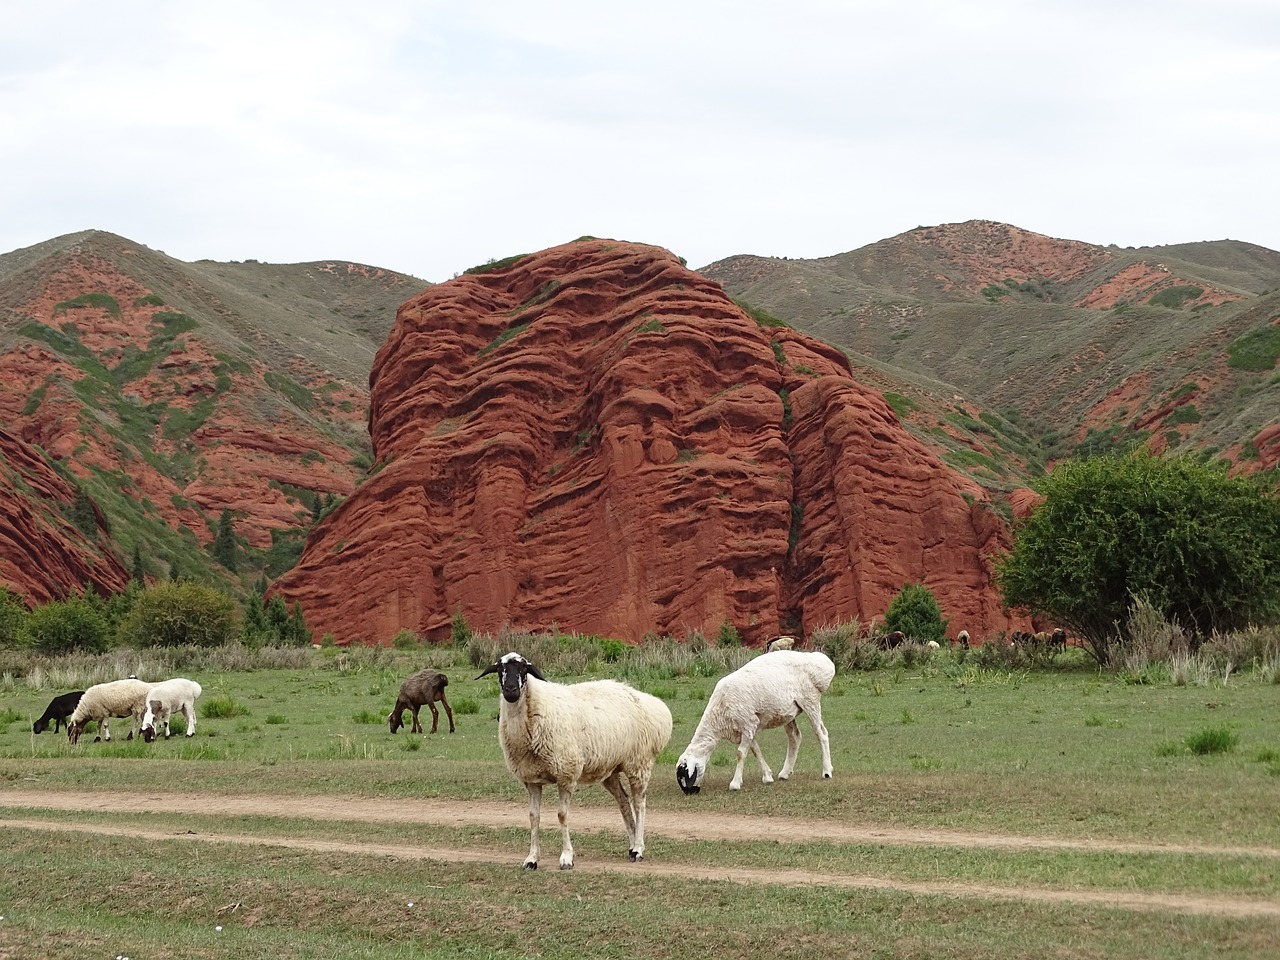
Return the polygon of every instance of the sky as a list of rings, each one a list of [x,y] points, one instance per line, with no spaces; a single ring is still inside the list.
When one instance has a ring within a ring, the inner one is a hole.
[[[1055,237],[1126,247],[1231,238],[1280,250],[1280,4],[1270,0],[923,0],[697,0],[615,3],[544,0],[221,1],[209,3],[0,0],[0,253],[87,229],[107,230],[182,260],[351,260],[441,282],[475,265],[592,235],[660,245],[698,268],[738,253],[809,259],[846,252],[924,225],[991,219]]]

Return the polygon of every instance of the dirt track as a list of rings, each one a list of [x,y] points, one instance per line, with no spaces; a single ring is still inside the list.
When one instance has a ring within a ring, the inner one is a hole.
[[[174,832],[129,825],[107,825],[14,815],[14,809],[117,812],[155,803],[171,810],[198,810],[202,816],[266,815],[285,810],[290,818],[451,826],[522,827],[527,824],[524,805],[475,801],[350,799],[255,795],[177,796],[167,793],[149,797],[134,794],[0,791],[0,808],[7,808],[0,821],[12,828],[93,833],[153,839],[272,846],[315,851],[469,863],[517,863],[523,850],[507,855],[461,848],[317,840],[299,835],[262,836],[215,832]],[[923,895],[1104,905],[1115,908],[1244,917],[1280,917],[1280,902],[1179,894],[993,886],[949,881],[923,882],[884,877],[654,862],[577,862],[576,873],[622,872],[749,884],[888,889]],[[1190,853],[1280,860],[1280,849],[1205,846],[1148,845],[1005,835],[973,834],[947,830],[864,828],[811,820],[749,818],[723,814],[653,811],[647,817],[646,834],[677,839],[725,839],[794,842],[825,840],[847,843],[1026,850],[1082,850],[1128,854]],[[616,808],[576,806],[570,823],[573,830],[622,832]],[[544,807],[544,832],[549,825]]]

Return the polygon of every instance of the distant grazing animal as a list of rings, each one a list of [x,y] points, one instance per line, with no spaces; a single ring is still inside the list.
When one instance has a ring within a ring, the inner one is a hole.
[[[488,667],[477,678],[496,672],[500,688],[499,738],[508,768],[528,790],[531,839],[525,868],[538,868],[541,799],[544,785],[555,784],[559,794],[558,816],[562,837],[560,870],[573,868],[574,853],[567,821],[573,794],[580,785],[600,783],[617,801],[629,838],[629,859],[635,861],[643,859],[646,798],[654,761],[671,737],[673,720],[664,701],[615,680],[591,681],[567,685],[546,681],[534,664],[512,651]]]
[[[433,720],[431,732],[437,732],[439,714],[434,702],[438,701],[443,705],[449,720],[450,733],[455,732],[454,718],[445,693],[448,680],[447,675],[431,669],[423,669],[407,679],[401,684],[395,706],[387,718],[391,733],[396,733],[403,724],[403,713],[408,708],[412,713],[411,733],[423,733],[419,718],[419,708],[425,704],[430,710]]]
[[[968,649],[970,645],[970,636],[968,630],[962,630],[957,634],[956,641],[963,649]]]
[[[1065,651],[1067,636],[1065,631],[1061,628],[1055,628],[1050,635],[1050,646],[1055,649]]]
[[[55,734],[59,732],[62,724],[71,716],[83,695],[84,691],[73,691],[56,696],[50,702],[43,715],[34,722],[32,729],[35,734],[43,733],[48,727],[49,723],[53,722],[55,729]]]
[[[677,763],[676,780],[686,795],[698,794],[712,754],[720,739],[738,744],[736,769],[728,789],[741,790],[746,754],[751,751],[760,765],[764,784],[775,780],[755,738],[760,730],[784,726],[788,737],[788,751],[778,779],[789,779],[794,769],[801,738],[796,719],[801,712],[807,714],[822,748],[824,778],[832,778],[832,769],[828,733],[821,716],[821,696],[829,687],[835,675],[835,665],[825,653],[781,650],[759,656],[718,681],[689,744]]]
[[[926,642],[925,646],[931,650],[936,650],[940,649],[940,644],[935,640],[931,639]]]
[[[765,652],[771,652],[777,650],[788,650],[793,649],[796,641],[795,637],[785,635],[776,637],[767,642]]]
[[[165,740],[170,737],[170,717],[176,713],[181,713],[186,721],[185,737],[192,737],[195,733],[196,720],[194,704],[203,691],[200,683],[184,678],[172,678],[151,687],[146,696],[146,707],[141,726],[142,737],[148,744],[156,740],[156,723],[163,723]]]
[[[108,719],[116,717],[133,717],[133,727],[127,739],[132,739],[139,728],[146,709],[146,695],[153,685],[134,678],[112,681],[93,685],[86,690],[67,722],[68,737],[71,744],[76,744],[89,721],[98,721],[100,733],[94,740],[110,741]]]
[[[906,641],[906,637],[902,630],[895,630],[878,638],[879,646],[883,649],[893,649],[899,646]]]

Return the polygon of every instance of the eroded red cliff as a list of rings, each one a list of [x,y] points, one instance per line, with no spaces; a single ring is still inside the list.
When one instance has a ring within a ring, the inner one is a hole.
[[[954,626],[977,636],[1008,626],[990,577],[991,553],[1007,542],[1006,526],[987,506],[983,490],[945,465],[902,427],[880,394],[855,382],[842,353],[797,331],[756,322],[708,280],[661,248],[588,238],[458,277],[405,303],[371,373],[370,431],[378,468],[314,533],[299,565],[276,584],[289,601],[300,601],[317,637],[330,633],[339,641],[387,643],[402,627],[440,637],[458,612],[476,629],[551,626],[636,640],[647,634],[715,633],[726,619],[750,641],[828,623],[881,617],[895,593],[908,581],[931,587]]]
[[[67,518],[76,499],[75,486],[56,473],[34,448],[0,427],[0,585],[25,598],[29,604],[44,603],[89,587],[105,597],[124,590],[130,576],[114,553],[101,545],[107,539],[102,528],[102,516],[95,511],[95,539],[86,538]]]

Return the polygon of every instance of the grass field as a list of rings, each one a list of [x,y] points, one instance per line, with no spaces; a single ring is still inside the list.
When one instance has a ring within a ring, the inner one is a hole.
[[[196,736],[147,745],[122,739],[68,746],[63,735],[32,735],[30,724],[57,690],[7,681],[0,706],[0,821],[6,825],[0,872],[0,958],[37,957],[760,957],[1270,957],[1280,952],[1280,686],[1242,674],[1204,685],[1132,685],[1080,662],[1048,672],[1001,671],[937,659],[912,668],[841,674],[824,700],[836,778],[823,782],[816,740],[808,726],[792,781],[763,786],[752,760],[741,793],[728,792],[734,748],[721,744],[701,795],[685,798],[675,784],[674,763],[691,736],[716,676],[627,672],[628,680],[667,701],[676,729],[654,775],[645,862],[629,865],[617,807],[599,786],[580,791],[572,819],[578,867],[558,873],[553,794],[544,805],[543,870],[520,870],[529,839],[525,791],[505,770],[497,740],[497,683],[450,650],[390,651],[351,656],[325,650],[296,668],[185,672],[205,686]],[[426,664],[448,671],[458,733],[390,735],[384,719],[401,679]],[[760,738],[775,771],[786,746],[782,731]]]

